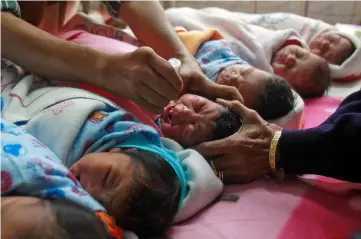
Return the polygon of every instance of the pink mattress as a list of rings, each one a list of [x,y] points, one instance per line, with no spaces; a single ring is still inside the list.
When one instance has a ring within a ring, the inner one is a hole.
[[[234,195],[239,197],[237,202],[231,202],[222,200],[215,203],[207,208],[191,219],[179,225],[174,226],[170,232],[171,237],[177,239],[194,239],[198,238],[217,239],[245,238],[250,239],[340,239],[361,239],[361,189],[360,185],[312,175],[306,175],[301,179],[291,181],[276,183],[270,180],[261,180],[245,185],[227,186],[223,195]],[[305,127],[315,126],[323,122],[329,115],[333,113],[342,100],[341,98],[324,97],[316,100],[307,101],[305,105]]]

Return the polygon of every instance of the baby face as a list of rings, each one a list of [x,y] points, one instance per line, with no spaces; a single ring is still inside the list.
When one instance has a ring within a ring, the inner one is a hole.
[[[303,48],[296,45],[290,45],[281,49],[274,54],[271,64],[273,68],[275,73],[280,76],[285,78],[296,90],[301,91],[303,90],[299,88],[311,88],[317,84],[318,84],[317,79],[316,70],[325,64],[325,60],[318,56],[314,54],[309,52]]]
[[[309,44],[310,51],[315,54],[323,58],[328,62],[332,64],[341,65],[343,61],[344,61],[352,54],[353,50],[353,45],[351,41],[345,38],[340,35],[333,33],[323,33],[314,38]]]
[[[79,159],[70,169],[71,173],[78,179],[82,187],[90,193],[95,198],[102,203],[113,197],[116,192],[122,191],[124,193],[119,193],[116,199],[118,204],[119,201],[125,200],[127,192],[125,194],[132,182],[133,176],[131,158],[120,149],[116,148],[108,152],[100,152],[88,154]],[[107,208],[111,207],[111,205],[103,205]],[[115,202],[115,200],[109,200]]]
[[[213,132],[215,128],[215,121],[222,113],[225,110],[224,107],[203,97],[190,94],[186,94],[174,103],[169,104],[165,109],[162,118],[161,130],[165,137],[171,138],[186,147],[191,146],[206,141],[211,140],[213,136]]]
[[[33,197],[21,196],[2,196],[1,199],[1,238],[17,238],[32,232],[38,229],[46,224],[55,220],[52,213],[51,206],[47,201],[37,198]]]
[[[243,65],[235,64],[237,65],[232,65],[226,68],[218,75],[217,79],[217,83],[223,85],[232,86],[236,87],[242,96],[243,97],[245,106],[252,107],[254,103],[255,99],[264,89],[268,78],[272,77],[271,74],[248,65]]]

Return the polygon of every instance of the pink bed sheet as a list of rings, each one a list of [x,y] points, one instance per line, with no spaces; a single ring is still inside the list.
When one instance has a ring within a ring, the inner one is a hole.
[[[193,239],[197,238],[218,239],[234,239],[238,238],[259,239],[361,239],[361,189],[360,185],[313,175],[306,175],[301,179],[291,181],[276,183],[270,180],[261,180],[245,185],[227,186],[223,195],[235,195],[239,196],[238,202],[231,202],[219,201],[210,206],[191,219],[172,228],[170,232],[171,237],[177,239]],[[333,113],[341,102],[341,98],[325,97],[305,102],[304,127],[308,128],[319,125]]]

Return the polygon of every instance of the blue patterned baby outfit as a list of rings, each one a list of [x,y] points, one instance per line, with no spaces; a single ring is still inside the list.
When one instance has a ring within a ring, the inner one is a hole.
[[[201,67],[203,72],[210,80],[215,81],[220,72],[227,67],[233,65],[238,64],[245,65],[249,65],[249,63],[243,60],[237,55],[233,52],[229,46],[229,43],[225,40],[211,40],[213,41],[208,41],[202,44],[198,50],[195,56],[199,63]]]
[[[82,188],[79,183],[70,172],[62,163],[60,159],[48,148],[34,137],[21,128],[15,125],[2,120],[0,124],[1,128],[1,195],[25,195],[39,197],[44,199],[61,198],[65,198],[75,202],[95,211],[100,210],[106,210]]]

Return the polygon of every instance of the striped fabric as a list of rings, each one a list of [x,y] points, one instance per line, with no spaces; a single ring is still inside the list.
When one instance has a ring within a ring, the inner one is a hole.
[[[21,14],[20,7],[17,1],[15,0],[1,0],[1,11],[7,11],[11,12],[17,16],[19,16],[19,18]]]

